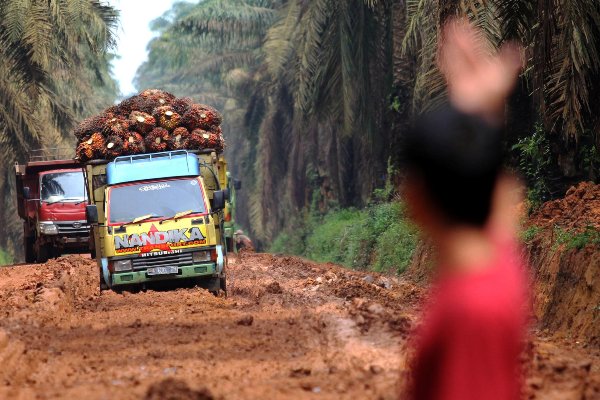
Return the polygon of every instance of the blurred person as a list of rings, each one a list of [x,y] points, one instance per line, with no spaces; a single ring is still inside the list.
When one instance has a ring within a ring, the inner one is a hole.
[[[502,171],[501,127],[505,101],[515,84],[521,65],[519,48],[508,44],[494,54],[481,34],[465,21],[455,19],[445,26],[438,62],[448,84],[449,104],[420,118],[404,139],[403,152],[406,174],[403,190],[409,213],[436,248],[438,256],[437,275],[425,307],[422,325],[418,327],[414,337],[415,351],[411,374],[411,395],[413,399],[476,400],[507,400],[520,398],[521,386],[520,356],[525,344],[526,323],[529,313],[525,274],[516,239],[517,220],[513,208],[517,186],[514,180]]]

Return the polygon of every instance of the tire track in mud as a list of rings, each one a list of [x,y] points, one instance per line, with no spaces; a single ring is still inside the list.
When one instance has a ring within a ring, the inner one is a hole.
[[[312,398],[319,399],[396,399],[400,391],[400,377],[407,374],[407,335],[417,321],[416,314],[425,289],[400,279],[348,270],[331,264],[316,264],[298,258],[244,253],[229,264],[230,298],[215,297],[198,288],[119,294],[99,291],[94,261],[80,256],[68,256],[40,265],[24,265],[0,269],[0,398],[29,399],[85,398],[90,399],[159,399],[170,393],[182,399]],[[570,358],[549,343],[532,345],[533,360],[530,364],[529,396],[568,393],[571,398],[594,398],[597,372],[578,356]],[[584,382],[585,390],[576,393],[573,387]],[[555,372],[555,360],[565,367]]]

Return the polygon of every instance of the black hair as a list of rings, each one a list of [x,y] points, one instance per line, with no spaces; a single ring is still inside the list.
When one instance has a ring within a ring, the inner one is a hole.
[[[441,109],[422,115],[403,138],[401,158],[408,173],[417,179],[422,179],[426,191],[433,203],[450,223],[473,225],[481,228],[487,221],[490,213],[493,190],[502,165],[501,130],[494,127],[480,118],[462,113],[448,105]]]

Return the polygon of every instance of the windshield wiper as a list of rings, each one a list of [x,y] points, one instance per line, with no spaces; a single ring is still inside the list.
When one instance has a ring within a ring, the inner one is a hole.
[[[164,216],[153,214],[148,214],[138,217],[137,217],[130,221],[126,222],[121,225],[119,229],[127,225],[139,223],[152,218],[159,218]]]
[[[161,219],[159,223],[161,224],[166,221],[169,220],[176,220],[191,214],[195,213],[199,213],[201,211],[187,210],[185,211],[179,212],[170,217],[167,217],[163,219]]]
[[[74,205],[80,204],[87,200],[77,197],[66,197],[57,200],[51,201],[46,201],[47,204],[53,204],[62,202],[71,201],[75,200]]]

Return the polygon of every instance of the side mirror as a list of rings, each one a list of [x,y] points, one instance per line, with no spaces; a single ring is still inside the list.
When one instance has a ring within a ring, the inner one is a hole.
[[[236,179],[233,180],[233,185],[235,190],[241,190],[242,188],[242,182],[240,180]]]
[[[26,186],[24,187],[23,188],[23,194],[24,198],[28,200],[29,199],[31,198],[31,191],[30,187]]]
[[[86,208],[86,218],[88,223],[91,224],[98,224],[98,213],[97,206],[95,205],[87,205]]]
[[[216,212],[222,210],[225,206],[225,195],[224,191],[214,191],[212,204],[213,212]]]
[[[229,201],[231,200],[230,189],[228,188],[226,188],[222,190],[224,194],[224,199],[225,201]]]

